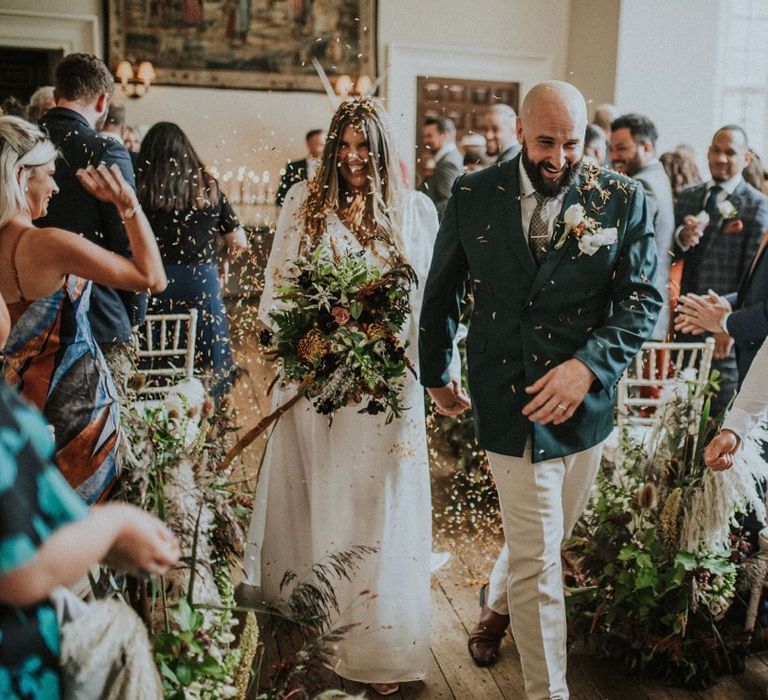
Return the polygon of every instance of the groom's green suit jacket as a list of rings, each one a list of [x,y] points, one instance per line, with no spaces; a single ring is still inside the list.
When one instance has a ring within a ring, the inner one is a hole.
[[[613,426],[615,386],[627,366],[653,330],[662,299],[654,284],[657,260],[653,229],[647,216],[643,187],[615,172],[593,166],[583,166],[567,192],[549,250],[540,267],[535,262],[522,229],[518,158],[460,178],[456,183],[437,237],[421,310],[419,344],[421,383],[427,387],[442,387],[450,382],[448,371],[460,315],[460,306],[469,285],[474,301],[467,340],[468,376],[478,442],[485,450],[521,457],[528,437],[532,438],[534,462],[585,450],[606,438]],[[590,368],[597,378],[574,416],[559,426],[532,424],[520,411],[531,398],[524,390],[549,370],[571,358],[577,358]],[[574,231],[567,231],[562,218],[567,209],[579,202],[602,229],[617,228],[617,243],[599,248],[592,256],[581,253]]]

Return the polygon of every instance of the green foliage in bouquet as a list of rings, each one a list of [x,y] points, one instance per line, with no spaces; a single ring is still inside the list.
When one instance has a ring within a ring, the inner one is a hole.
[[[410,311],[409,296],[411,286],[416,281],[413,271],[405,265],[384,271],[366,261],[363,255],[337,255],[325,246],[318,246],[310,256],[301,257],[292,263],[288,284],[278,289],[279,308],[269,312],[275,333],[264,331],[260,341],[270,349],[267,355],[281,364],[280,378],[285,383],[295,382],[320,414],[329,414],[346,405],[367,402],[360,412],[374,415],[387,411],[387,422],[400,416],[405,407],[401,404],[402,378],[410,365],[398,336]]]
[[[736,506],[715,513],[709,504],[702,513],[702,494],[705,479],[713,478],[702,460],[702,450],[714,428],[709,418],[709,400],[681,382],[676,395],[663,407],[651,434],[641,442],[625,430],[621,436],[615,464],[605,460],[598,478],[598,491],[566,550],[566,557],[574,566],[566,596],[572,633],[584,635],[602,654],[620,659],[633,671],[668,679],[672,683],[693,688],[707,687],[716,674],[743,668],[741,656],[743,639],[731,636],[728,612],[737,597],[737,586],[749,548],[736,525]],[[726,544],[716,538],[706,545],[707,518],[726,523]]]

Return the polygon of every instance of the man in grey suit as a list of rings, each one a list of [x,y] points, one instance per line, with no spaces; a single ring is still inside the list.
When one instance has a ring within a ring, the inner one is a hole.
[[[438,212],[438,216],[441,220],[451,194],[451,189],[455,181],[463,172],[463,158],[455,143],[456,129],[453,121],[446,117],[436,117],[425,120],[422,134],[425,147],[434,154],[435,164],[433,174],[425,180],[420,189],[432,199]]]
[[[645,116],[633,113],[620,116],[612,122],[609,148],[612,166],[615,170],[640,182],[645,190],[649,219],[654,227],[658,261],[655,284],[663,298],[663,305],[652,338],[658,340],[663,340],[668,336],[670,323],[669,292],[668,288],[672,254],[674,227],[674,209],[671,185],[662,165],[656,156],[655,149],[658,133],[654,123]]]
[[[707,296],[710,290],[720,296],[738,289],[741,281],[748,272],[768,225],[768,198],[745,181],[741,173],[750,160],[747,135],[740,125],[729,124],[718,129],[713,136],[707,155],[711,180],[688,188],[681,192],[675,207],[676,230],[675,235],[676,258],[683,260],[681,295],[691,294]],[[714,333],[715,347],[713,367],[720,372],[720,391],[713,399],[713,411],[716,415],[724,410],[736,390],[738,375],[736,354],[733,350],[734,338],[724,332]],[[682,331],[677,337],[681,340],[698,340]]]
[[[487,146],[487,154],[494,164],[511,160],[517,156],[521,149],[517,134],[517,115],[513,108],[505,104],[496,104],[486,113],[484,121],[485,127],[485,135]]]

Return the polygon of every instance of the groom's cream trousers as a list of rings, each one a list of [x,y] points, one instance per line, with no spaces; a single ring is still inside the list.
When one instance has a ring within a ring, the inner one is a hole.
[[[522,458],[488,452],[488,457],[499,496],[506,544],[496,562],[490,578],[487,604],[495,613],[510,614],[513,635],[520,655],[528,700],[567,700],[569,696],[566,680],[566,624],[560,552],[563,540],[568,537],[585,507],[600,464],[602,444],[575,454],[533,464],[531,460],[531,444],[529,440]]]

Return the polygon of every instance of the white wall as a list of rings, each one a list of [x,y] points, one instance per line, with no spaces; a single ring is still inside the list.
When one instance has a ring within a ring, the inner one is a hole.
[[[616,78],[616,66],[619,20],[621,5],[620,0],[575,0],[571,3],[567,63],[567,80],[575,85],[582,91],[588,104],[590,116],[594,114],[594,107],[602,103],[613,103],[615,98]]]
[[[716,105],[720,80],[718,71],[720,44],[719,35],[723,5],[720,0],[622,0],[619,27],[615,103],[621,112],[636,111],[649,116],[656,124],[660,134],[659,153],[681,143],[692,144],[702,163],[719,115]]]

